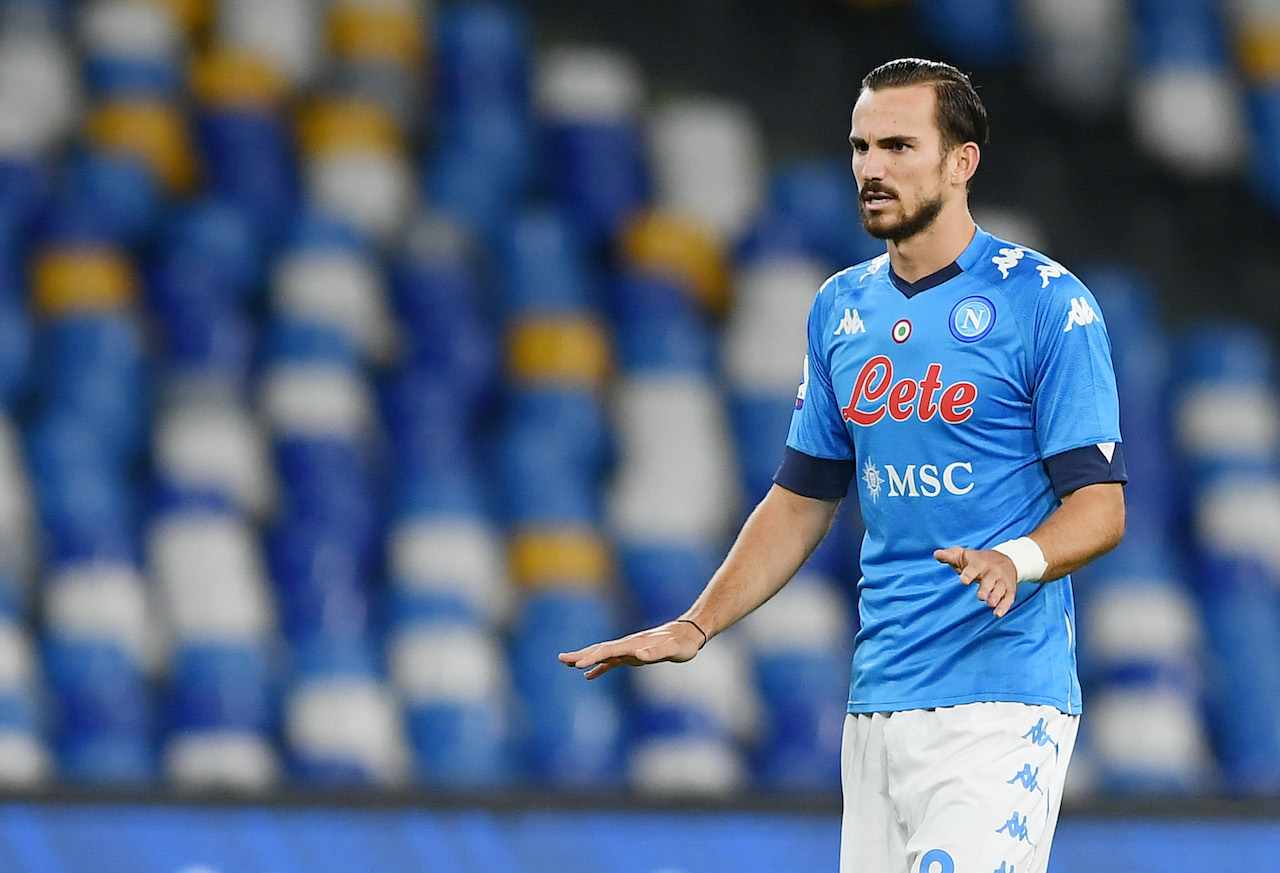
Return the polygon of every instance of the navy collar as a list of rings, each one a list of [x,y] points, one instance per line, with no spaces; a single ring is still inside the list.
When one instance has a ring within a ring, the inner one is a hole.
[[[888,272],[889,278],[893,285],[908,299],[922,292],[937,286],[959,275],[974,264],[990,237],[981,227],[975,225],[975,230],[970,242],[957,258],[949,264],[934,272],[914,282],[910,282],[897,275],[890,264]]]
[[[962,273],[962,267],[954,261],[942,268],[914,282],[910,282],[897,275],[890,265],[889,277],[894,286],[908,299],[920,293],[943,283]]]

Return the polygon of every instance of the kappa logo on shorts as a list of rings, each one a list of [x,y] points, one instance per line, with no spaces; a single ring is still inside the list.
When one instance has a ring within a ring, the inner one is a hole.
[[[1055,757],[1059,750],[1058,744],[1049,734],[1045,724],[1045,720],[1042,716],[1023,736],[1022,739],[1029,739],[1032,743],[1038,747],[1043,747],[1050,744],[1055,748]]]
[[[1017,810],[1014,810],[1009,819],[1000,828],[996,829],[995,833],[1005,833],[1013,839],[1033,845],[1029,839],[1027,827],[1027,816],[1023,815],[1020,820]]]
[[[1033,770],[1028,762],[1023,768],[1010,779],[1005,784],[1013,784],[1019,781],[1027,791],[1038,791],[1043,793],[1041,788],[1037,780],[1039,769],[1038,767]]]

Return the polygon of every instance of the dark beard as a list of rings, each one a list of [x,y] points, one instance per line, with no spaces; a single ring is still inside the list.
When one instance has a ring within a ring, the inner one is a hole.
[[[900,223],[875,230],[869,224],[864,202],[859,197],[859,211],[864,227],[870,235],[878,239],[900,242],[910,238],[926,230],[937,218],[943,207],[943,201],[940,196],[922,204],[914,213],[907,215]]]

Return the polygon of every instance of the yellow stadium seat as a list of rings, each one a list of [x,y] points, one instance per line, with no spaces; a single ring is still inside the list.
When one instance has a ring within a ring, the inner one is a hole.
[[[518,585],[525,587],[539,587],[551,585],[573,585],[595,587],[603,586],[611,576],[612,566],[607,545],[603,537],[591,529],[568,528],[524,530],[518,533],[511,539],[510,554],[512,577]]]
[[[131,305],[137,293],[137,281],[131,264],[125,255],[114,249],[100,247],[52,246],[38,254],[33,262],[32,277],[35,309],[41,316],[54,317],[81,312],[117,311]]]
[[[191,89],[197,101],[214,106],[275,108],[285,96],[289,84],[267,61],[249,52],[237,49],[217,48],[202,56],[193,63],[190,70]]]
[[[416,67],[421,63],[424,47],[423,22],[421,16],[410,7],[393,7],[340,0],[330,13],[329,24],[330,43],[336,56],[344,60],[389,62],[406,67]]]
[[[1255,81],[1270,82],[1280,80],[1280,26],[1248,28],[1240,37],[1239,48],[1241,65],[1248,78]]]
[[[161,101],[146,99],[129,99],[104,103],[92,111],[87,122],[88,136],[95,144],[109,151],[121,152],[137,156],[147,164],[172,193],[188,193],[196,182],[196,162],[185,119],[178,107]]]
[[[508,336],[508,369],[514,380],[530,382],[551,382],[587,388],[601,387],[609,373],[611,364],[608,340],[602,326],[591,318],[534,318],[515,325]]]
[[[713,234],[693,220],[676,215],[653,212],[636,217],[622,234],[622,247],[625,260],[631,267],[672,279],[689,289],[708,311],[721,316],[728,310],[730,292],[727,269],[723,252]]]
[[[300,127],[300,136],[303,150],[312,157],[355,151],[400,151],[402,147],[401,136],[394,119],[378,105],[364,101],[347,99],[325,99],[317,102],[306,109],[302,116]]]
[[[214,0],[148,0],[153,4],[170,10],[174,19],[183,29],[190,41],[194,39],[205,32],[212,20],[215,4]]]

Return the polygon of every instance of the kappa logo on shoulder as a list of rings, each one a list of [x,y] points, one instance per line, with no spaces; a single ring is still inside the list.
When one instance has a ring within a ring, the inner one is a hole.
[[[834,332],[833,336],[850,335],[858,333],[866,333],[866,328],[860,315],[857,309],[845,308],[843,317],[837,326]]]
[[[870,277],[874,276],[880,272],[880,271],[888,261],[888,252],[878,256],[869,263],[864,271],[859,278],[858,283],[860,285]]]
[[[1007,279],[1011,270],[1018,265],[1027,252],[1021,247],[1003,247],[998,250],[998,254],[991,259],[992,263],[999,269],[1002,279]]]
[[[1071,299],[1065,327],[1063,332],[1069,332],[1076,326],[1085,327],[1096,322],[1098,316],[1086,297],[1080,296]]]

